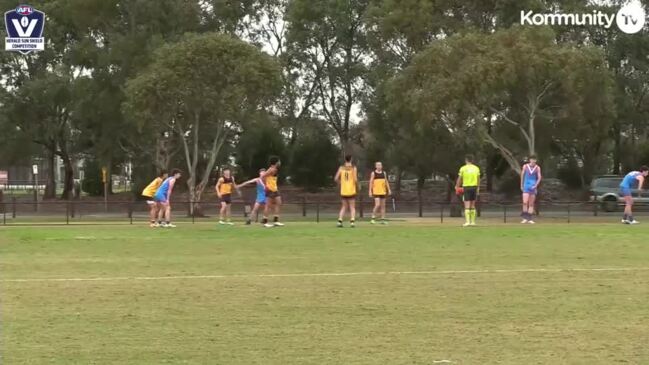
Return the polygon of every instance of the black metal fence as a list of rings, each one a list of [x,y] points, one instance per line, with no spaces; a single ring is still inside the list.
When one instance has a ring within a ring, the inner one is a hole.
[[[27,202],[11,198],[0,202],[0,225],[87,224],[135,224],[148,221],[149,208],[144,201],[86,201],[82,200]],[[411,218],[424,218],[429,222],[445,223],[456,222],[462,217],[463,209],[459,202],[411,201],[388,200],[387,204],[388,218],[395,220]],[[604,212],[599,204],[590,202],[558,202],[554,203],[539,203],[537,220],[569,223],[576,222],[616,222],[620,212]],[[281,207],[283,220],[292,221],[319,222],[336,220],[340,206],[340,201],[312,201],[303,199],[286,203]],[[189,208],[196,205],[191,202],[172,202],[173,220],[190,223],[213,222],[218,218],[220,206],[215,203],[200,203],[200,216],[197,210]],[[491,202],[478,204],[478,213],[481,218],[492,222],[509,223],[519,222],[521,207],[519,202]],[[235,220],[242,220],[247,217],[251,209],[251,204],[239,201],[232,204],[232,215]],[[360,200],[357,204],[357,214],[361,220],[372,216],[373,202]],[[647,205],[637,205],[638,216],[646,215]]]

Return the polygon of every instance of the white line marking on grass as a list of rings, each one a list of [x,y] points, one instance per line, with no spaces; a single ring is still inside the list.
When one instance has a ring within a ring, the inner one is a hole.
[[[533,269],[503,269],[481,270],[450,270],[428,271],[398,271],[376,272],[351,272],[329,273],[298,273],[276,274],[243,274],[221,275],[194,275],[125,277],[106,277],[84,278],[38,278],[16,279],[0,279],[0,282],[9,283],[54,282],[94,282],[117,281],[146,281],[179,280],[216,279],[249,278],[290,278],[313,277],[341,277],[364,276],[380,276],[391,275],[395,276],[404,275],[455,275],[488,274],[529,273],[559,273],[582,272],[634,272],[649,271],[649,267],[639,267],[637,268],[567,268],[545,269],[541,268]]]

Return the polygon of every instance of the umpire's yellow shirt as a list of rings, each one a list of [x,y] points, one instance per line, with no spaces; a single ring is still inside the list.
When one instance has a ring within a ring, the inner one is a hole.
[[[462,187],[477,187],[479,183],[480,175],[480,171],[479,167],[473,164],[466,164],[459,170],[459,175],[462,179]]]

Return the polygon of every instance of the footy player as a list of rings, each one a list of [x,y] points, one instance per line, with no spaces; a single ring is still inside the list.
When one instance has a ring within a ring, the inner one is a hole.
[[[625,201],[624,216],[621,223],[628,224],[638,224],[639,222],[634,219],[632,209],[634,202],[632,195],[632,189],[636,189],[641,190],[643,187],[645,179],[649,174],[649,167],[643,166],[637,171],[629,172],[623,179],[620,185],[621,194]]]
[[[391,195],[391,191],[386,172],[383,169],[382,162],[375,162],[375,170],[371,173],[369,185],[369,197],[374,199],[374,207],[372,215],[371,224],[376,224],[376,217],[380,212],[380,220],[381,224],[387,224],[386,217],[386,200],[389,195]]]
[[[535,212],[535,203],[539,185],[542,179],[541,167],[537,163],[537,159],[535,155],[531,155],[528,160],[528,163],[523,166],[520,177],[520,185],[522,193],[522,224],[534,224],[533,215]]]
[[[167,228],[175,228],[176,226],[171,223],[171,209],[170,200],[176,181],[182,176],[181,170],[177,169],[172,169],[170,176],[165,179],[156,192],[154,196],[154,199],[158,206],[158,223],[160,227]]]
[[[266,206],[267,199],[266,198],[266,187],[263,182],[262,177],[266,170],[263,168],[259,170],[259,177],[245,182],[237,186],[237,189],[252,184],[256,184],[256,199],[252,210],[246,222],[246,225],[250,225],[252,221],[252,217],[257,215],[260,208]]]
[[[467,155],[465,159],[465,165],[460,169],[458,178],[456,182],[456,192],[463,195],[465,210],[465,216],[466,222],[463,226],[476,226],[476,203],[479,192],[480,178],[480,168],[474,164],[474,159],[473,155]]]
[[[157,227],[159,226],[156,220],[158,212],[158,207],[154,199],[154,195],[163,182],[168,176],[168,173],[164,170],[162,170],[159,176],[150,183],[142,192],[142,196],[146,198],[146,202],[149,207],[150,211],[150,227]]]
[[[222,176],[218,180],[215,189],[221,205],[219,223],[221,225],[234,225],[231,221],[231,215],[232,193],[235,188],[240,194],[240,193],[231,170],[232,169],[226,168],[222,171]]]
[[[344,164],[339,168],[334,178],[335,182],[339,184],[340,188],[341,202],[341,208],[337,226],[341,228],[343,227],[343,221],[346,211],[349,210],[350,216],[350,225],[353,229],[355,226],[355,216],[356,212],[355,209],[356,197],[358,190],[357,168],[353,164],[353,159],[351,155],[346,155]]]
[[[263,223],[265,227],[280,227],[285,225],[280,222],[280,209],[282,204],[282,200],[278,188],[278,175],[281,164],[279,157],[273,155],[269,160],[269,166],[264,173],[262,173],[260,177],[265,187],[266,201],[264,212]],[[268,221],[268,217],[272,212],[274,215],[272,224]]]

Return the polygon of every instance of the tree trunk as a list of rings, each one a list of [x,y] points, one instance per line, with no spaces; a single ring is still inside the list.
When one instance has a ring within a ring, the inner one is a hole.
[[[56,174],[56,156],[54,152],[48,150],[46,153],[47,156],[48,172],[45,191],[43,199],[56,199],[56,178],[55,180]]]
[[[423,190],[425,183],[425,177],[420,176],[417,180],[417,185],[418,205],[418,215],[419,217],[423,217]]]
[[[402,171],[398,166],[395,168],[396,172],[395,195],[397,198],[400,197],[402,186],[402,179],[403,173],[402,175]]]
[[[65,170],[65,174],[63,188],[63,192],[60,199],[66,200],[71,199],[74,186],[74,171],[71,159],[67,152],[68,151],[61,151],[60,157],[62,158]]]
[[[618,175],[622,172],[620,170],[621,164],[621,147],[622,143],[621,139],[622,139],[620,127],[619,122],[613,126],[614,140],[613,163],[613,174]]]

